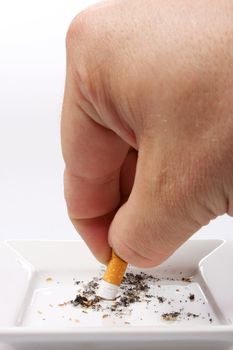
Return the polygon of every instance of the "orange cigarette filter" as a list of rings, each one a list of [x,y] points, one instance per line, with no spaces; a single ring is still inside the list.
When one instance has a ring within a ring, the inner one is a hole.
[[[102,279],[98,292],[98,296],[99,296],[104,299],[110,300],[114,300],[117,296],[118,288],[120,285],[127,267],[127,263],[119,257],[116,255],[114,251],[112,251],[112,255],[107,267],[106,271]]]
[[[120,286],[121,283],[125,272],[127,267],[127,263],[115,254],[113,250],[112,252],[112,256],[108,264],[107,269],[102,279],[109,283],[113,284],[117,286]]]

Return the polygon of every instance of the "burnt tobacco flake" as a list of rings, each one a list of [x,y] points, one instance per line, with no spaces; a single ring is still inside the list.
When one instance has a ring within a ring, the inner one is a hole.
[[[188,312],[187,315],[187,317],[191,317],[196,318],[200,316],[200,315],[193,313]]]
[[[159,302],[160,303],[164,303],[166,299],[165,297],[157,296],[157,298]]]
[[[75,307],[81,308],[83,313],[87,313],[88,309],[103,312],[102,318],[108,318],[113,312],[114,316],[121,318],[126,315],[130,315],[132,311],[131,306],[135,303],[146,302],[148,304],[156,298],[161,303],[166,303],[173,308],[174,299],[167,299],[163,296],[156,296],[150,293],[151,291],[150,284],[157,285],[157,288],[162,288],[159,282],[164,280],[142,272],[138,274],[134,274],[130,272],[127,272],[120,287],[120,295],[112,303],[104,301],[96,295],[101,278],[94,277],[91,281],[86,284],[82,281],[75,280],[76,285],[82,284],[82,286],[79,290],[74,300],[67,302]],[[189,312],[184,313],[183,307],[178,311],[174,311],[161,314],[161,319],[168,321],[174,321],[184,319],[196,318],[201,315]],[[191,282],[191,278],[187,277],[181,277],[178,281],[187,282]],[[186,298],[191,301],[196,300],[195,295],[191,293]],[[179,301],[181,302],[188,302],[185,298]],[[212,322],[210,315],[208,315],[209,322]],[[175,280],[169,277],[165,280]],[[183,294],[182,298],[186,297]],[[176,291],[180,291],[178,288]]]
[[[186,282],[190,283],[191,282],[191,278],[189,277],[182,277],[182,279],[180,279],[184,282]]]
[[[117,298],[111,305],[101,305],[101,298],[97,297],[96,293],[99,286],[99,279],[95,278],[84,286],[84,290],[80,290],[80,294],[76,295],[75,299],[70,301],[71,304],[76,307],[89,308],[96,311],[110,311],[118,313],[120,315],[122,315],[123,309],[129,308],[130,305],[143,300],[150,301],[149,299],[153,298],[153,295],[145,294],[150,288],[148,284],[149,281],[158,281],[155,277],[148,275],[144,273],[136,274],[130,273],[126,273],[125,277],[124,277],[120,288],[123,294]]]
[[[180,312],[172,312],[168,313],[164,313],[162,314],[162,318],[167,321],[173,321],[177,320],[178,316],[180,316]]]
[[[195,295],[190,293],[188,297],[190,300],[190,301],[194,301],[195,299]]]

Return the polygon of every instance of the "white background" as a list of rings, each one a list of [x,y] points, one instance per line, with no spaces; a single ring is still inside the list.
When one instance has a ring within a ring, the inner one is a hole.
[[[63,194],[62,178],[63,174],[63,164],[60,147],[59,132],[60,115],[65,73],[65,34],[71,19],[82,9],[95,1],[65,0],[42,0],[38,1],[30,0],[0,0],[0,239],[73,239],[78,237],[67,217]],[[202,238],[212,237],[233,238],[233,219],[225,216],[218,219],[200,231],[195,237]]]

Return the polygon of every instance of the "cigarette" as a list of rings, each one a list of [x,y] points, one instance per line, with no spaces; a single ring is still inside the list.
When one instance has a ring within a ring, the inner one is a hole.
[[[113,300],[116,298],[120,284],[121,284],[123,277],[127,267],[127,263],[119,257],[112,250],[112,255],[100,284],[98,291],[98,296],[104,299],[109,300]]]

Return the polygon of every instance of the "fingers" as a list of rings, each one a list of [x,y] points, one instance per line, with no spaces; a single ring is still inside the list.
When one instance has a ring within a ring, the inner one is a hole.
[[[134,149],[130,149],[125,159],[121,169],[120,182],[121,201],[121,205],[122,204],[127,200],[131,192],[133,187],[136,169],[138,156],[138,152]]]
[[[68,58],[67,77],[62,119],[62,147],[66,165],[65,176],[65,194],[69,214],[75,226],[99,260],[106,262],[111,254],[108,241],[118,255],[131,264],[143,267],[155,266],[163,261],[191,235],[212,218],[226,211],[226,201],[223,197],[223,178],[232,174],[232,164],[226,169],[224,159],[232,155],[232,142],[228,143],[228,137],[232,138],[232,124],[225,123],[226,119],[218,116],[230,116],[231,109],[224,108],[224,104],[229,105],[232,99],[223,99],[222,86],[214,83],[222,76],[222,63],[219,71],[217,66],[226,60],[211,61],[203,39],[203,29],[206,35],[206,21],[199,21],[199,12],[194,16],[195,28],[186,27],[187,21],[175,23],[175,30],[171,31],[167,21],[159,21],[167,12],[168,4],[161,8],[157,18],[156,5],[149,1],[143,15],[140,0],[134,11],[133,22],[128,21],[127,7],[109,8],[107,12],[97,11],[82,15],[71,25]],[[173,8],[170,14],[171,23],[180,16],[180,6]],[[129,151],[129,144],[138,149],[139,153]],[[77,66],[85,86],[78,81]],[[219,51],[219,46],[214,43],[211,53]],[[232,214],[232,201],[228,203],[228,211]],[[184,55],[180,56],[181,48],[185,48]],[[226,198],[230,189],[225,189]],[[109,15],[112,20],[104,21]],[[232,84],[226,79],[228,87]]]
[[[109,226],[114,216],[114,212],[96,218],[82,219],[70,218],[73,224],[84,240],[94,255],[101,263],[106,264],[110,260],[111,254],[111,249],[108,243],[108,234]]]
[[[64,178],[65,194],[69,215],[75,226],[97,258],[103,262],[107,261],[110,255],[110,250],[107,237],[108,231],[108,227],[113,215],[121,200],[120,191],[120,177],[121,167],[125,159],[129,149],[128,145],[118,137],[115,133],[92,120],[86,112],[81,107],[84,98],[81,93],[72,71],[68,66],[61,125],[62,148],[66,167]]]
[[[153,146],[142,145],[139,154],[137,167],[134,185],[128,201],[118,210],[111,224],[109,232],[109,240],[110,244],[119,256],[128,262],[139,267],[152,267],[158,265],[172,254],[184,241],[202,226],[192,215],[192,211],[187,203],[187,199],[184,194],[182,188],[181,174],[177,172],[176,161],[170,158],[166,160],[163,157],[164,152]],[[185,173],[181,163],[179,168]],[[168,154],[166,150],[164,154]],[[176,187],[172,186],[176,183]]]

